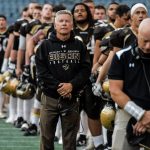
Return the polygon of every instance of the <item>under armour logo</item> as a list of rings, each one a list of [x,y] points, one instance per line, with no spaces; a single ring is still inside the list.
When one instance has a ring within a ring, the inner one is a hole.
[[[66,48],[66,45],[61,45],[62,48]]]
[[[135,64],[133,63],[129,63],[129,68],[134,68]]]

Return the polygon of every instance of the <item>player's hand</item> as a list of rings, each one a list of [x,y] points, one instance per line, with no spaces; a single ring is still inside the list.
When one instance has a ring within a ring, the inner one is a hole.
[[[102,88],[100,83],[94,83],[92,89],[94,95],[100,97],[102,92]]]

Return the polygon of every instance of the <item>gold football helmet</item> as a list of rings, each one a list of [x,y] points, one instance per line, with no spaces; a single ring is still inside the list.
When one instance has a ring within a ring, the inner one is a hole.
[[[26,83],[23,82],[19,83],[19,85],[17,87],[16,91],[16,95],[20,98],[26,100],[30,100],[32,97],[33,99],[33,97],[35,93],[35,88],[33,84],[29,83]]]
[[[4,78],[3,74],[0,74],[0,83],[2,83],[3,82]]]
[[[7,71],[2,74],[4,78],[12,76],[12,74],[8,71]]]
[[[103,90],[104,92],[109,93],[109,80],[105,81],[104,81],[102,85]]]
[[[115,115],[116,113],[115,108],[111,103],[107,103],[102,110],[100,114],[100,120],[102,124],[105,128],[109,130],[113,130],[114,125]]]
[[[4,73],[0,75],[0,90],[5,93],[8,94],[10,94],[9,85],[10,81],[9,81],[11,78],[12,74],[8,71],[4,72]]]
[[[10,85],[10,78],[12,77],[8,76],[6,77],[5,77],[1,84],[1,91],[7,94],[10,94],[9,83]]]
[[[9,88],[10,94],[14,96],[15,98],[16,96],[16,92],[17,86],[18,86],[20,81],[16,78],[11,78],[9,82]]]

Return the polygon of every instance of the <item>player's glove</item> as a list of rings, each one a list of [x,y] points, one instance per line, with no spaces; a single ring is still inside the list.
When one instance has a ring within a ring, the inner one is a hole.
[[[94,83],[92,89],[94,95],[100,97],[102,92],[102,88],[100,83]]]

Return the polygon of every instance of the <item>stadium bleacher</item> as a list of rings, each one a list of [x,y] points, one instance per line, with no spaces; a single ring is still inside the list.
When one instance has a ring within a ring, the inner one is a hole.
[[[39,141],[39,136],[31,137],[24,137],[22,132],[10,124],[6,124],[4,119],[2,120],[1,118],[0,123],[0,150],[35,150],[39,149],[40,139]],[[0,14],[2,14],[6,16],[8,21],[8,24],[12,23],[16,21],[16,19],[20,17],[20,13],[24,7],[28,5],[32,0],[0,0]],[[127,4],[130,6],[131,6],[135,3],[136,3],[140,2],[145,4],[149,10],[150,10],[150,0],[94,0],[95,4],[101,4],[107,7],[110,2],[113,1],[123,4]],[[63,4],[69,9],[71,9],[75,3],[80,2],[82,1],[80,0],[33,0],[36,2],[43,4],[47,2],[50,2],[55,5],[59,4]],[[55,143],[55,147],[57,150],[61,150],[62,149],[62,145],[60,145],[57,143]],[[82,148],[78,148],[78,150],[83,150]],[[150,11],[149,12],[149,16],[150,15]]]
[[[19,18],[21,10],[26,6],[27,6],[29,2],[33,1],[33,0],[0,0],[0,14],[4,14],[8,19],[8,23],[12,23],[13,22],[18,18]],[[108,3],[111,3],[109,2],[113,1],[121,3],[128,4],[130,6],[131,6],[135,3],[140,2],[145,3],[148,8],[150,9],[150,0],[133,0],[135,1],[127,0],[104,0],[98,1],[100,0],[94,0],[95,4],[102,4],[107,7]],[[67,6],[68,9],[71,9],[75,3],[80,2],[82,1],[80,0],[34,0],[35,1],[33,2],[37,2],[41,4],[42,4],[46,2],[49,2],[55,5],[62,3]]]

